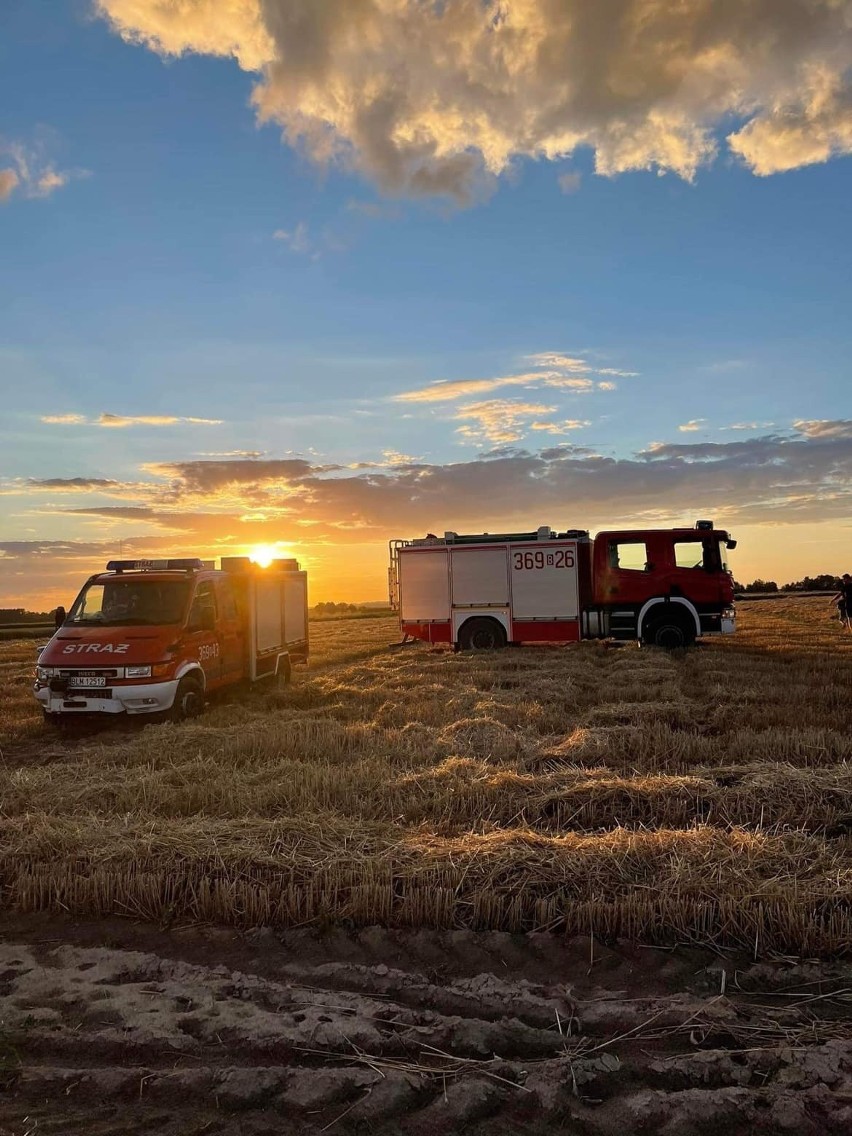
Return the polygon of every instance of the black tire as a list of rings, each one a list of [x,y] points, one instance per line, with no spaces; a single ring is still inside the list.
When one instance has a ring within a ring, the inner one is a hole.
[[[505,648],[507,641],[505,631],[497,620],[487,617],[477,617],[469,620],[460,628],[458,641],[460,649],[469,650],[492,650]]]
[[[203,712],[205,703],[204,690],[202,683],[198,678],[192,675],[188,675],[181,679],[176,693],[174,702],[168,714],[169,720],[179,722],[197,717]]]
[[[695,634],[694,627],[688,625],[686,621],[675,615],[667,616],[658,616],[643,633],[642,642],[646,645],[652,645],[667,650],[673,650],[691,647],[695,641]]]

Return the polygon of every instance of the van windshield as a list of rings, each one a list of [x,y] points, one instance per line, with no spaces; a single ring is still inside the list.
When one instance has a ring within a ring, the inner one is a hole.
[[[183,580],[167,581],[123,580],[119,578],[101,582],[94,582],[88,585],[77,599],[66,620],[66,624],[112,626],[177,624],[183,621],[188,599],[189,583]]]

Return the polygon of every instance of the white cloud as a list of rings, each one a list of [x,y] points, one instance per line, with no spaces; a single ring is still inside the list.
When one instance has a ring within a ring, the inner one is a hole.
[[[678,430],[681,432],[697,432],[707,420],[703,418],[698,419],[694,419],[678,426]]]
[[[541,431],[556,435],[564,434],[590,426],[591,422],[587,420],[567,419],[560,422],[549,422],[535,421],[530,424],[529,428],[534,431]]]
[[[259,120],[279,124],[286,139],[321,164],[336,161],[365,172],[389,192],[418,195],[447,194],[464,201],[482,192],[519,157],[557,161],[584,145],[593,151],[598,174],[654,169],[691,180],[718,152],[717,130],[733,118],[742,124],[727,137],[728,146],[759,176],[852,151],[849,80],[852,55],[848,0],[753,0],[738,2],[654,0],[427,0],[129,0],[96,0],[96,7],[124,38],[169,56],[190,52],[229,57],[259,77],[252,97]]]
[[[292,251],[299,254],[309,254],[312,250],[312,243],[310,239],[307,224],[301,220],[293,230],[278,229],[273,234],[273,239],[282,242]]]

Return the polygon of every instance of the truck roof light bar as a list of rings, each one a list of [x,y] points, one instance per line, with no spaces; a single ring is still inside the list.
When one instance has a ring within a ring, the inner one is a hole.
[[[203,561],[198,558],[170,558],[168,559],[146,560],[112,560],[107,563],[106,570],[120,574],[125,571],[149,571],[170,570],[197,571],[203,568]]]

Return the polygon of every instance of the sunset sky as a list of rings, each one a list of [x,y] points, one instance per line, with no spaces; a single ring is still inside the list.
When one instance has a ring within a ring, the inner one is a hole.
[[[844,0],[145,0],[0,0],[0,606],[67,605],[85,577],[114,555],[241,553],[271,543],[309,567],[313,600],[378,601],[386,594],[386,540],[431,532],[678,524],[709,516],[740,539],[733,565],[738,580],[852,570],[852,210],[852,2]]]

